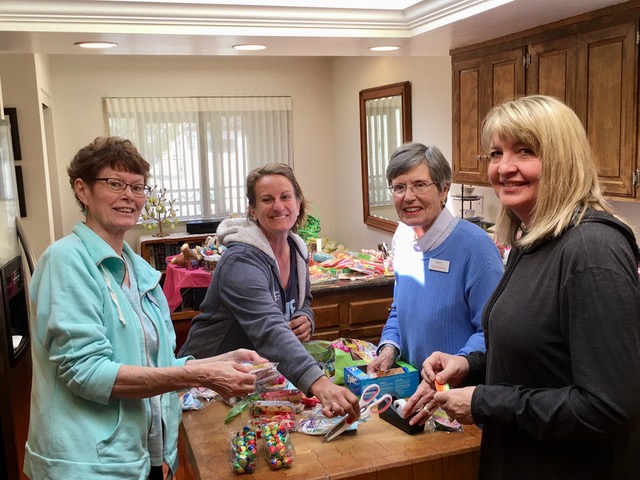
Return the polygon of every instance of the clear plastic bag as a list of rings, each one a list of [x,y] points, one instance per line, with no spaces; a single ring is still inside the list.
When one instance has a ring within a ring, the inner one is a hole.
[[[295,407],[291,402],[285,401],[270,401],[260,400],[252,403],[249,410],[251,419],[250,423],[255,429],[260,429],[262,425],[273,423],[277,423],[294,432],[297,428],[297,423]]]
[[[431,416],[427,421],[425,426],[426,426],[427,431],[435,431],[458,432],[463,432],[464,430],[461,424],[455,420],[450,418],[446,412],[439,407]]]
[[[295,451],[289,430],[282,424],[276,422],[272,422],[263,425],[262,432],[262,449],[266,460],[270,468],[274,470],[286,469],[291,468],[295,455]]]
[[[246,426],[240,431],[231,431],[229,435],[229,463],[234,473],[238,474],[253,473],[256,465],[256,461],[258,457],[257,434],[251,427]]]

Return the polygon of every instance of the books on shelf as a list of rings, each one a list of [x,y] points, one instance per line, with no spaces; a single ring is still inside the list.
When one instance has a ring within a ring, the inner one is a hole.
[[[166,261],[167,257],[175,256],[181,253],[181,249],[184,244],[188,243],[190,248],[194,248],[198,245],[202,245],[207,235],[188,235],[186,236],[179,236],[167,237],[163,240],[155,238],[150,239],[142,238],[139,244],[139,251],[143,258],[148,261],[151,266],[158,270],[162,271],[166,271]]]

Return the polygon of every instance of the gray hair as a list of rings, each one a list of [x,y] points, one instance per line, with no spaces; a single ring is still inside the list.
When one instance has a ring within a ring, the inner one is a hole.
[[[442,192],[446,186],[450,184],[452,174],[451,167],[447,160],[438,147],[431,145],[427,146],[417,142],[409,142],[400,146],[391,156],[386,171],[386,176],[389,187],[393,179],[423,163],[427,165],[433,182],[437,185],[438,190]]]

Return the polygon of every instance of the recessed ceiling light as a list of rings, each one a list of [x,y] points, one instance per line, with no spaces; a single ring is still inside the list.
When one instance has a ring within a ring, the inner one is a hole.
[[[385,45],[381,46],[376,46],[368,48],[372,51],[393,51],[398,50],[402,47],[399,46],[389,45]]]
[[[77,42],[73,44],[83,48],[96,49],[104,49],[116,47],[119,45],[114,42],[108,42],[93,41],[89,42]]]
[[[234,45],[233,48],[238,51],[254,51],[263,50],[267,48],[265,45],[255,44],[243,44],[241,45]]]

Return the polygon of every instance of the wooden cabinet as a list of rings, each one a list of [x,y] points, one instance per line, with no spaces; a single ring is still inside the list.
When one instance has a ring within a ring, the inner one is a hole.
[[[526,71],[526,94],[540,94],[553,96],[562,100],[575,110],[576,101],[577,47],[577,36],[571,36],[545,41],[536,42],[528,46],[528,65]]]
[[[315,333],[313,339],[333,340],[343,337],[365,340],[375,344],[379,343],[381,332],[387,320],[392,303],[393,291],[393,277],[387,277],[373,280],[353,282],[349,280],[342,280],[337,284],[315,288],[312,287],[313,299],[312,304],[316,325]]]
[[[453,182],[488,186],[486,154],[481,148],[481,121],[492,106],[524,93],[552,95],[561,99],[574,109],[586,128],[598,167],[598,172],[606,195],[615,200],[636,199],[638,143],[638,23],[640,8],[623,6],[617,11],[596,12],[562,22],[558,27],[550,26],[510,36],[508,41],[495,40],[495,44],[476,49],[469,47],[458,53],[452,51],[453,96]]]
[[[487,166],[488,157],[482,148],[481,127],[483,119],[492,107],[516,96],[524,94],[524,48],[516,48],[486,56],[453,62],[453,178],[454,182],[478,185],[488,185]]]
[[[186,340],[191,326],[191,320],[200,312],[193,310],[185,310],[183,311],[173,312],[171,315],[172,322],[176,336],[176,347],[175,352],[178,352]]]
[[[579,34],[578,51],[577,103],[576,110],[586,128],[597,163],[599,176],[606,195],[624,198],[635,197],[635,189],[634,173],[636,168],[637,61],[638,53],[636,40],[637,21],[634,21]]]

